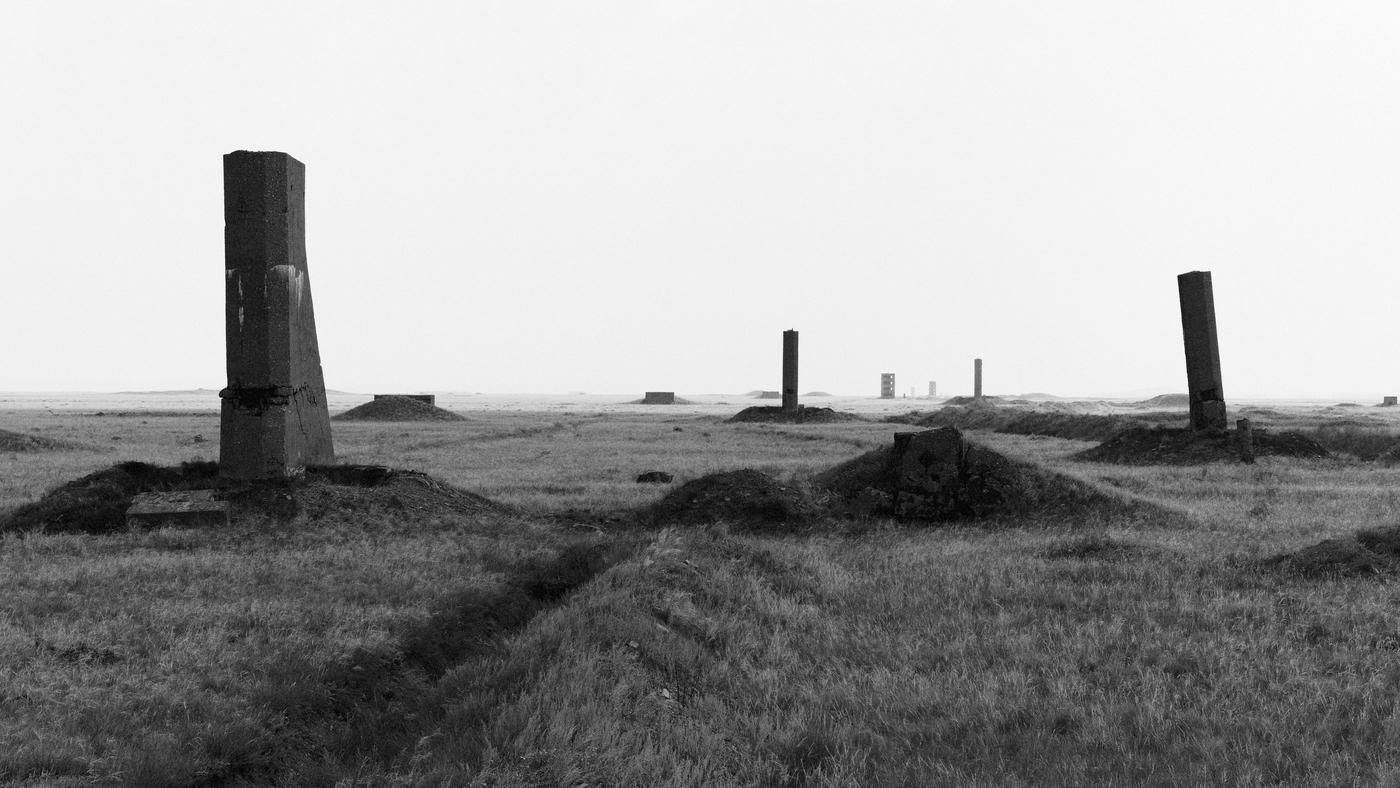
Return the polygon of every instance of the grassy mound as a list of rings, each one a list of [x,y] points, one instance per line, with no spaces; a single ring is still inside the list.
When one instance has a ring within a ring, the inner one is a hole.
[[[416,399],[398,396],[384,396],[331,417],[335,421],[379,421],[396,422],[455,421],[466,420],[463,416]]]
[[[725,421],[729,423],[827,423],[853,421],[863,421],[861,417],[855,414],[837,411],[831,408],[800,406],[795,413],[786,412],[779,406],[753,406],[744,409]]]
[[[1012,418],[996,428],[996,432],[1026,435],[1040,435],[1086,441],[1103,441],[1135,424],[1134,420],[1125,416],[1115,416],[1084,414],[1029,413]]]
[[[671,492],[644,512],[643,519],[655,525],[712,523],[723,521],[735,526],[735,530],[760,531],[791,531],[810,523],[817,514],[817,508],[805,491],[794,485],[780,483],[768,475],[751,468],[712,474],[687,482]]]
[[[124,528],[126,511],[135,495],[143,492],[202,489],[214,486],[218,476],[218,464],[214,462],[188,462],[174,469],[129,460],[66,483],[46,493],[37,501],[19,506],[0,522],[0,533],[39,530],[58,532],[104,533]]]
[[[1086,515],[1180,520],[1181,516],[1164,508],[1036,466],[1011,459],[982,446],[968,442],[960,458],[956,488],[950,492],[938,521],[957,521],[1004,515],[1026,517],[1079,517]],[[891,517],[897,515],[898,457],[894,445],[873,450],[813,476],[812,486],[831,495],[831,508],[850,517]]]
[[[422,473],[375,466],[313,466],[300,478],[279,482],[245,484],[219,479],[217,462],[189,462],[173,468],[137,462],[124,462],[64,484],[46,493],[37,501],[16,508],[0,522],[0,533],[34,531],[106,534],[126,528],[126,512],[135,496],[143,492],[218,489],[216,497],[230,501],[233,515],[250,514],[287,519],[302,511],[315,518],[339,512],[385,511],[396,519],[415,520],[448,514],[468,515],[503,508],[483,497],[442,483]]]
[[[76,444],[59,440],[4,430],[0,430],[0,452],[27,452],[61,450],[81,448]]]
[[[1098,446],[1075,454],[1075,458],[1087,461],[1136,465],[1158,464],[1177,465],[1199,464],[1218,461],[1238,461],[1240,456],[1236,432],[1204,433],[1182,428],[1157,428],[1135,427],[1119,433]],[[1276,456],[1318,458],[1330,456],[1328,451],[1311,438],[1295,432],[1274,433],[1264,430],[1253,430],[1253,448],[1256,456]]]
[[[1189,408],[1190,402],[1190,398],[1188,394],[1180,393],[1158,395],[1139,402],[1137,404],[1146,406],[1180,408]]]
[[[1329,539],[1293,552],[1281,554],[1265,560],[1263,565],[1310,577],[1371,575],[1384,572],[1389,573],[1400,570],[1400,525],[1386,528],[1363,530],[1349,536]]]

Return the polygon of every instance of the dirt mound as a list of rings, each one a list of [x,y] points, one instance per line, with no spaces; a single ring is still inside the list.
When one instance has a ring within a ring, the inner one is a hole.
[[[1264,566],[1288,571],[1310,577],[1327,576],[1350,576],[1367,575],[1400,570],[1400,525],[1386,528],[1363,530],[1353,535],[1329,539],[1293,552],[1277,555],[1262,562]]]
[[[103,533],[124,528],[126,511],[135,495],[143,492],[202,489],[215,485],[218,475],[218,464],[214,462],[190,462],[175,468],[156,466],[138,462],[124,462],[66,483],[46,493],[37,501],[19,506],[0,522],[0,533],[42,529],[49,532],[70,532]]]
[[[964,406],[977,406],[992,407],[1002,400],[1000,397],[992,396],[984,396],[980,398],[969,396],[955,396],[945,400],[945,405]]]
[[[1161,407],[1185,408],[1189,408],[1190,404],[1189,394],[1181,393],[1159,395],[1137,402],[1138,405]]]
[[[79,445],[65,441],[30,435],[0,429],[0,452],[27,452],[61,450],[81,448]]]
[[[863,421],[863,418],[855,414],[837,411],[831,408],[800,406],[795,413],[786,412],[779,406],[753,406],[744,409],[727,420],[728,423],[744,423],[748,422],[771,423],[826,423],[856,421]]]
[[[1077,459],[1094,462],[1146,465],[1154,464],[1185,465],[1222,461],[1239,461],[1240,453],[1235,432],[1201,433],[1187,429],[1158,427],[1154,428],[1136,427],[1124,431],[1108,439],[1098,446],[1072,455]],[[1253,448],[1256,456],[1277,456],[1317,458],[1330,456],[1327,450],[1310,438],[1295,432],[1273,433],[1257,428],[1253,433]]]
[[[416,399],[399,396],[382,396],[376,399],[334,416],[331,420],[344,421],[379,421],[396,422],[459,421],[466,420],[463,416]]]
[[[1152,505],[1040,467],[1016,461],[975,443],[965,442],[956,428],[941,428],[916,435],[947,443],[961,443],[961,447],[942,458],[922,456],[913,459],[928,469],[947,463],[936,489],[911,490],[907,477],[911,466],[897,437],[895,445],[874,450],[813,476],[812,486],[826,493],[830,510],[849,516],[893,517],[904,520],[953,521],[1000,515],[1076,516],[1094,512],[1112,516],[1150,516],[1176,520],[1179,515]]]
[[[736,526],[736,530],[778,532],[795,530],[811,522],[818,512],[810,497],[798,486],[782,483],[763,473],[750,468],[707,475],[685,483],[664,497],[645,512],[645,518],[656,525],[709,523],[722,521]]]
[[[377,509],[391,511],[397,520],[408,514],[429,517],[447,514],[475,514],[501,507],[485,498],[448,485],[421,473],[378,466],[322,466],[309,468],[304,476],[279,482],[241,483],[219,479],[217,462],[188,462],[176,467],[157,466],[139,462],[124,462],[64,484],[46,493],[37,501],[19,506],[0,521],[0,533],[40,530],[52,532],[108,533],[126,529],[126,512],[136,495],[147,492],[214,489],[216,499],[229,500],[234,517],[248,514],[287,519],[302,511],[314,519],[332,513],[363,514]]]
[[[916,426],[931,428],[950,426],[962,430],[971,430],[978,429],[993,430],[998,429],[1017,417],[1017,412],[999,409],[985,401],[978,402],[970,398],[955,398],[955,400],[966,400],[969,404],[958,404],[953,401],[935,411],[919,417],[911,423]]]
[[[1134,425],[1134,420],[1129,417],[1085,414],[1037,413],[1028,413],[1014,418],[997,428],[997,432],[1012,434],[1039,435],[1080,440],[1093,440],[1102,441]]]

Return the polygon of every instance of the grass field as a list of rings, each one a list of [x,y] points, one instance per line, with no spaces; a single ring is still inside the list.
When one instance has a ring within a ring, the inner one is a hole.
[[[744,466],[796,481],[885,443],[903,426],[871,421],[801,426],[725,424],[715,407],[644,410],[465,410],[466,423],[334,424],[338,459],[417,469],[506,505],[471,517],[376,506],[283,522],[245,517],[226,530],[167,529],[106,535],[4,534],[0,550],[0,783],[28,786],[365,785],[633,786],[862,785],[1400,785],[1400,624],[1393,575],[1308,578],[1265,566],[1259,559],[1361,529],[1396,525],[1400,469],[1349,457],[1183,467],[1099,465],[1069,459],[1086,442],[979,431],[969,436],[998,451],[1163,505],[1183,517],[1131,522],[1059,515],[939,527],[836,521],[795,536],[748,534],[726,525],[637,529],[605,516],[654,502],[670,488],[633,482],[642,470],[671,471],[677,482]],[[36,498],[53,486],[128,458],[163,463],[218,457],[215,414],[156,412],[119,415],[25,410],[0,412],[0,427],[81,443],[80,450],[0,454],[0,512]],[[1351,433],[1332,438],[1369,449],[1395,429],[1388,413],[1255,409],[1256,422]]]

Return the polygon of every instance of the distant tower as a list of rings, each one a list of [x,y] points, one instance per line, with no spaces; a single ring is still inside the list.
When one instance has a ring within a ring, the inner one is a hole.
[[[982,359],[978,358],[974,360],[974,398],[981,399],[983,395],[982,374],[982,368],[983,364]]]
[[[880,398],[886,399],[895,397],[895,373],[881,373],[881,379]]]
[[[798,409],[798,332],[794,330],[783,331],[782,380],[782,410],[787,413],[795,413]]]
[[[928,397],[937,397],[937,392],[936,381],[929,381],[928,386]]]

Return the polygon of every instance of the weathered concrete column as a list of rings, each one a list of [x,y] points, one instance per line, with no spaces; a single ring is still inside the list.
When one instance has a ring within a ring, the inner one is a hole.
[[[285,153],[238,151],[223,157],[226,273],[226,360],[228,384],[222,392],[220,474],[231,479],[272,479],[295,474],[308,465],[334,462],[327,403],[316,332],[305,246],[305,165]]]
[[[782,411],[794,414],[798,409],[798,332],[794,330],[783,331],[782,382]]]
[[[981,399],[983,395],[982,378],[982,359],[978,358],[974,360],[974,398]]]
[[[881,373],[881,380],[880,398],[895,398],[895,373]]]
[[[1194,271],[1178,275],[1178,282],[1190,402],[1190,427],[1195,430],[1225,431],[1228,427],[1217,338],[1211,272]]]

